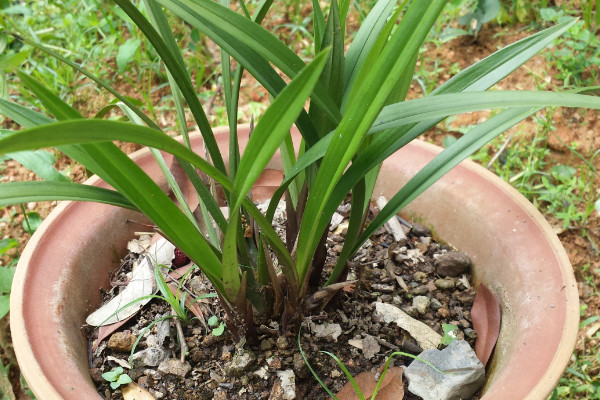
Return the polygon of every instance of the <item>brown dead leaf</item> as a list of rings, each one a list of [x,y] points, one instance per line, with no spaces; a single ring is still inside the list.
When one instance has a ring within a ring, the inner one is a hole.
[[[149,392],[136,383],[132,382],[122,388],[122,393],[124,400],[157,400]]]
[[[381,384],[376,397],[377,400],[401,400],[404,396],[404,387],[402,381],[403,367],[393,367],[389,368]],[[370,372],[363,372],[354,378],[366,399],[371,397],[377,385],[377,381],[374,373]],[[351,383],[349,381],[336,395],[339,400],[360,400]]]
[[[486,285],[482,283],[479,288],[471,310],[471,316],[474,329],[477,334],[477,338],[475,346],[476,355],[485,367],[489,360],[498,338],[500,329],[501,319],[501,313],[499,303],[495,295],[489,289]]]

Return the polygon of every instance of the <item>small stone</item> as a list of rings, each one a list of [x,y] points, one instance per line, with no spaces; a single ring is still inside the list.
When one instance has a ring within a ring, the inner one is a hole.
[[[165,374],[170,374],[182,377],[184,377],[188,374],[191,369],[191,365],[186,361],[182,363],[180,359],[172,358],[162,361],[158,367],[158,371]]]
[[[255,375],[264,380],[268,379],[268,368],[265,364],[264,366],[254,372],[254,376]]]
[[[267,362],[268,366],[276,370],[280,369],[282,365],[281,359],[277,357],[273,357],[268,359],[267,358]]]
[[[471,288],[458,293],[457,293],[456,297],[461,303],[466,304],[472,304],[473,301],[476,293],[475,289]]]
[[[466,328],[465,330],[464,328],[464,333],[468,338],[472,339],[476,339],[477,337],[477,332],[470,328]]]
[[[381,295],[380,298],[382,302],[388,303],[392,302],[393,298],[392,295],[388,294],[384,294],[386,295]]]
[[[225,391],[218,389],[213,392],[213,400],[227,400],[227,395]]]
[[[393,292],[395,291],[395,287],[393,285],[381,284],[371,284],[371,289],[374,290],[382,292]]]
[[[430,304],[430,300],[428,297],[424,296],[417,296],[413,298],[413,305],[419,314],[424,314],[427,310]]]
[[[117,332],[112,335],[109,340],[107,344],[110,349],[114,351],[121,352],[130,352],[136,340],[136,336],[128,332],[128,333],[121,332]]]
[[[276,341],[276,345],[278,349],[283,350],[287,349],[289,346],[289,342],[287,338],[283,336],[279,336]]]
[[[325,323],[320,325],[315,324],[311,324],[311,329],[314,334],[316,338],[323,338],[328,341],[337,341],[337,339],[342,333],[341,325],[337,324]]]
[[[437,310],[437,314],[442,318],[447,318],[450,314],[449,310],[447,308],[443,307]]]
[[[280,382],[276,381],[273,385],[268,399],[271,400],[283,400],[283,398],[284,392]]]
[[[436,371],[428,365],[417,360],[413,361],[405,371],[405,375],[409,382],[408,391],[427,400],[449,400],[470,398],[485,382],[485,369],[467,342],[460,340],[455,340],[445,350],[430,349],[422,352],[418,357],[430,363],[443,372],[450,372],[445,374]]]
[[[470,324],[466,319],[463,319],[459,320],[459,326],[463,328],[470,328],[471,325]]]
[[[423,295],[429,292],[429,290],[427,286],[425,285],[420,285],[412,290],[412,294],[418,296]]]
[[[204,347],[204,348],[212,346],[213,344],[217,342],[218,338],[217,336],[211,334],[207,334],[202,340],[202,347]]]
[[[431,230],[428,228],[422,225],[417,223],[413,223],[411,231],[414,235],[419,236],[431,236]]]
[[[433,292],[437,290],[438,289],[436,285],[435,286],[435,281],[431,280],[429,280],[426,286],[429,292]]]
[[[418,313],[417,308],[411,305],[402,309],[405,313],[412,317],[417,317],[418,315]]]
[[[91,368],[89,371],[90,375],[94,381],[100,383],[104,381],[104,379],[102,376],[103,372],[102,371],[100,368]]]
[[[367,359],[373,358],[376,354],[380,352],[381,348],[377,341],[374,337],[370,335],[366,335],[362,342],[362,348],[363,356]]]
[[[159,365],[162,361],[169,357],[163,348],[151,347],[136,353],[132,357],[132,366],[146,366],[155,367]]]
[[[308,377],[308,369],[304,360],[301,354],[297,353],[295,353],[293,357],[293,364],[294,370],[296,374],[299,378],[303,378],[303,379]]]
[[[277,375],[281,383],[281,387],[283,390],[282,400],[292,400],[296,398],[295,381],[295,376],[293,370],[286,370],[284,371],[278,371]]]
[[[228,368],[229,373],[235,376],[240,376],[249,369],[252,364],[256,361],[256,356],[253,352],[249,350],[244,349],[240,352],[237,352],[233,357],[231,363]]]
[[[333,231],[343,222],[344,218],[342,215],[337,212],[335,212],[332,216],[330,226],[330,231]]]
[[[270,338],[266,338],[268,339],[263,339],[260,344],[260,347],[261,351],[266,351],[271,349],[274,347],[274,343],[272,339]]]
[[[472,264],[471,260],[467,254],[462,252],[449,252],[443,254],[437,258],[436,258],[434,263],[437,275],[438,274],[445,277],[456,277],[468,272]]]
[[[440,289],[453,289],[455,286],[455,282],[451,279],[439,279],[435,280],[435,286]]]
[[[342,216],[347,217],[348,217],[351,209],[351,205],[350,203],[346,203],[346,204],[341,205],[337,208],[337,212],[341,214]]]
[[[437,311],[439,309],[443,306],[439,300],[435,298],[432,298],[430,302],[430,307],[433,311]]]
[[[413,278],[417,281],[423,282],[427,280],[428,276],[427,274],[421,271],[417,271],[413,274]]]

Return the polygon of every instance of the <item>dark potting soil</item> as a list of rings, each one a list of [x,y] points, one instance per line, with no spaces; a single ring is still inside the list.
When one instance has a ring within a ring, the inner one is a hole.
[[[458,325],[457,337],[469,341],[473,346],[476,335],[472,328],[470,313],[475,294],[468,272],[457,277],[446,277],[436,274],[435,259],[446,253],[454,253],[460,258],[465,256],[448,246],[435,241],[428,229],[416,224],[407,234],[407,242],[399,243],[382,227],[355,256],[347,280],[356,282],[340,290],[323,310],[317,310],[306,316],[300,336],[302,349],[315,372],[330,390],[336,394],[348,381],[333,359],[321,351],[327,351],[336,355],[354,376],[364,371],[378,372],[391,352],[402,351],[417,355],[421,350],[410,335],[393,323],[385,324],[375,311],[375,301],[392,304],[442,334],[442,323]],[[183,366],[173,368],[169,372],[160,372],[156,367],[142,366],[124,370],[132,379],[158,399],[278,399],[285,390],[295,390],[295,399],[324,399],[329,398],[308,369],[300,353],[297,332],[289,336],[283,335],[276,320],[258,326],[259,344],[255,346],[236,344],[227,330],[220,336],[213,335],[197,318],[183,328],[188,351]],[[133,318],[120,328],[108,346],[106,338],[91,356],[90,374],[98,386],[98,393],[105,399],[124,399],[119,390],[112,390],[101,375],[128,361],[129,353],[121,344],[133,341],[141,331],[157,318],[170,312],[168,303],[153,299]],[[345,221],[330,232],[327,242],[328,254],[324,276],[329,273],[342,247]],[[167,358],[181,358],[175,324],[171,321],[162,347]],[[210,285],[198,271],[189,276],[184,284],[193,297],[212,291]],[[207,319],[214,314],[223,321],[224,313],[214,299],[208,299],[198,305]],[[157,325],[147,331],[136,347],[136,353],[156,344]],[[391,365],[408,365],[413,359],[406,357],[395,357]],[[286,373],[294,378],[294,387],[286,386]],[[94,329],[90,335],[90,347],[96,338],[98,330]],[[405,389],[405,399],[420,399]],[[131,255],[127,262],[122,274],[126,273],[131,263]],[[115,281],[127,279],[116,276]]]

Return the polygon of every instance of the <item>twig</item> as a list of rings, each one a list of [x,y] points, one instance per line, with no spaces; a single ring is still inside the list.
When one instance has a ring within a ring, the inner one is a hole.
[[[391,231],[395,241],[398,242],[406,242],[408,239],[395,215],[387,221],[386,225]],[[376,204],[380,211],[387,205],[387,199],[383,196],[381,196],[377,199]]]
[[[383,339],[375,336],[373,336],[379,344],[390,349],[395,351],[399,351],[401,350],[400,347],[390,343]]]
[[[174,319],[181,350],[180,356],[180,360],[183,364],[185,361],[185,355],[188,351],[188,349],[181,324],[181,322],[178,317],[177,319],[177,314],[173,308],[171,308],[171,314],[176,317]]]
[[[512,134],[510,134],[506,140],[500,148],[494,155],[491,160],[490,160],[486,166],[486,169],[490,169],[490,168],[493,164],[499,157],[504,151],[511,140],[512,138]]]

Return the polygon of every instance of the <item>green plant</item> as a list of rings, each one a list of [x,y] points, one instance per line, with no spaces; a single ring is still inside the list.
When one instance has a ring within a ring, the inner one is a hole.
[[[123,368],[119,366],[108,372],[102,373],[102,378],[109,382],[111,387],[113,390],[117,389],[121,386],[132,382],[132,380],[128,374],[124,373]]]
[[[227,7],[228,1],[144,0],[144,13],[128,0],[115,0],[147,39],[166,68],[183,136],[183,145],[162,132],[158,124],[107,83],[37,41],[17,35],[13,37],[73,67],[118,98],[130,123],[84,118],[77,111],[33,79],[19,73],[20,81],[33,92],[53,118],[8,101],[0,100],[0,111],[26,129],[7,133],[0,141],[0,153],[54,146],[106,180],[115,191],[65,182],[21,182],[0,184],[0,205],[47,199],[69,199],[98,201],[142,211],[157,225],[156,229],[189,256],[211,280],[228,315],[226,322],[234,337],[255,341],[254,312],[270,317],[282,317],[285,331],[300,323],[306,296],[317,289],[324,265],[326,231],[333,213],[348,193],[352,193],[350,221],[343,249],[332,271],[327,274],[325,286],[339,280],[347,269],[347,262],[371,234],[446,172],[492,138],[547,105],[600,108],[599,98],[582,94],[542,92],[485,92],[576,22],[569,20],[515,43],[463,71],[423,98],[404,102],[420,49],[446,1],[405,2],[398,8],[393,0],[380,0],[366,18],[346,53],[344,49],[345,21],[350,1],[332,2],[327,16],[317,7],[313,11],[314,60],[306,65],[292,50],[260,25],[272,2],[263,0],[252,13],[242,6],[239,14]],[[404,186],[370,223],[366,223],[370,200],[380,164],[392,153],[451,114],[495,108],[506,108],[456,141]],[[162,6],[210,38],[221,48],[224,100],[230,132],[228,157],[221,153],[173,35]],[[257,124],[242,155],[238,145],[237,122],[240,83],[243,70],[249,71],[274,99]],[[274,193],[266,215],[261,214],[247,194],[277,149],[281,149],[285,180]],[[166,175],[177,202],[173,201],[111,141],[129,141],[149,146]],[[196,190],[201,205],[197,213],[191,210],[158,149],[172,153]],[[191,150],[183,103],[188,105],[206,145],[206,159]],[[284,195],[287,201],[286,244],[271,227],[275,206]],[[226,219],[210,190],[219,185],[230,209]],[[289,128],[295,123],[303,137],[298,158],[293,148]],[[278,70],[290,78],[287,82],[279,75]]]
[[[224,332],[225,328],[225,324],[221,321],[220,322],[218,317],[213,315],[209,318],[207,322],[208,324],[212,329],[211,333],[215,336],[221,336]]]
[[[441,344],[445,346],[447,346],[454,341],[458,339],[457,338],[456,334],[458,329],[458,326],[451,324],[442,324],[443,335],[441,340]]]

